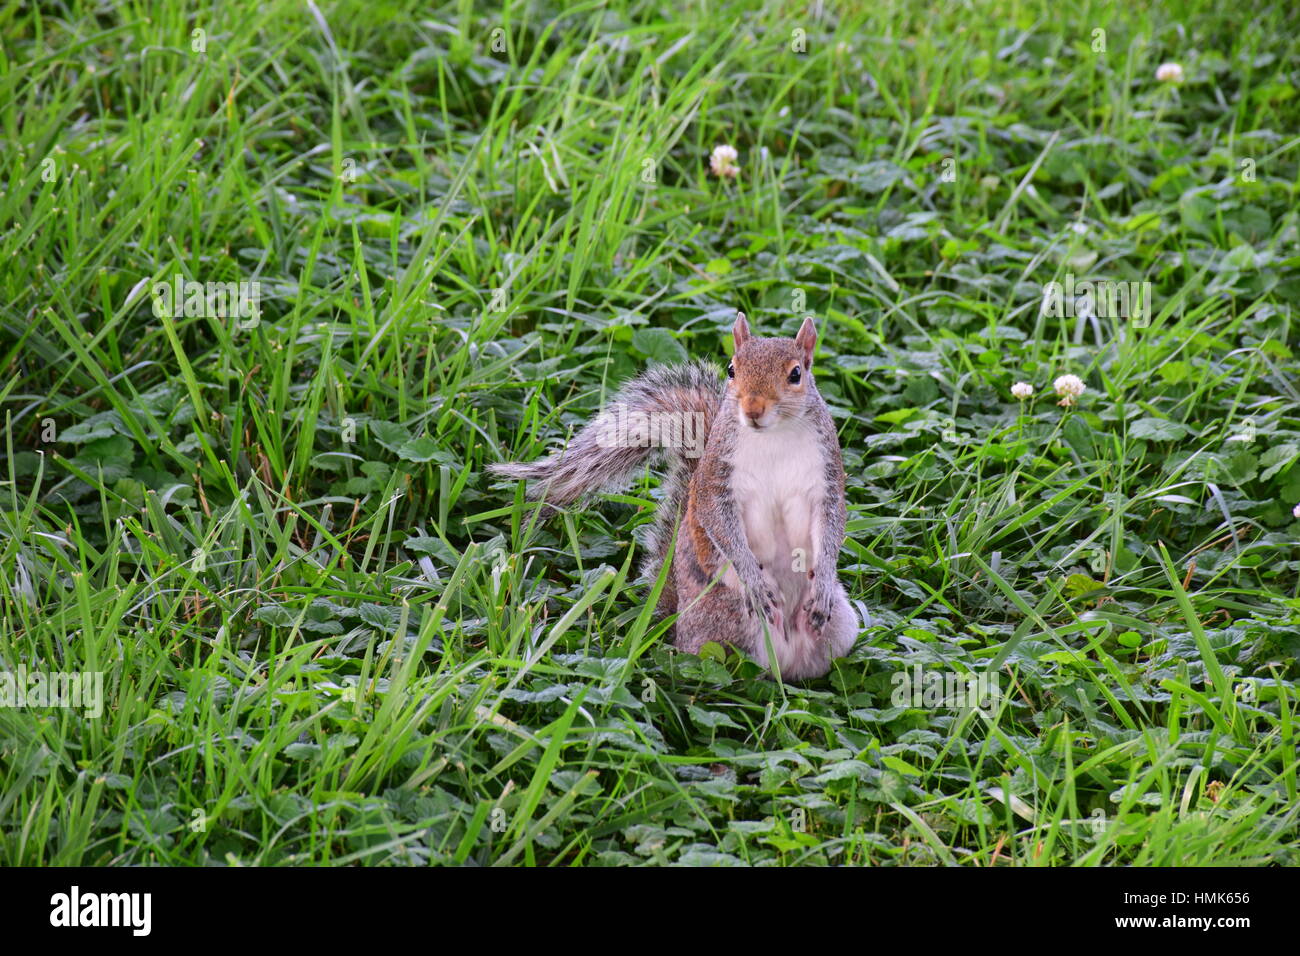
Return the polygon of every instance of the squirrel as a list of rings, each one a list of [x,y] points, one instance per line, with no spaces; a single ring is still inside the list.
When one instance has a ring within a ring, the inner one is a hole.
[[[811,316],[806,318],[794,339],[754,337],[742,311],[733,325],[735,348],[723,381],[709,362],[652,367],[635,378],[561,450],[531,463],[501,463],[488,466],[496,475],[533,482],[528,496],[544,502],[548,513],[597,492],[625,485],[648,462],[668,465],[642,573],[653,582],[665,561],[671,563],[656,611],[676,615],[674,644],[679,650],[696,654],[706,641],[728,643],[786,681],[820,677],[829,670],[831,658],[847,655],[858,635],[857,619],[836,571],[846,525],[845,479],[837,431],[810,372],[817,331]]]

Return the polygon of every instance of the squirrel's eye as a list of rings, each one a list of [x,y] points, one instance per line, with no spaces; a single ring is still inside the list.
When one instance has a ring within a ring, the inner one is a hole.
[[[726,371],[728,378],[734,378],[735,373],[734,366],[735,365],[729,364]]]
[[[799,384],[801,377],[801,369],[796,365],[789,373],[788,380],[790,384]]]

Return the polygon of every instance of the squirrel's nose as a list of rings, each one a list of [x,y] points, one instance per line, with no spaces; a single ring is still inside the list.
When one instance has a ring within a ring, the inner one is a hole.
[[[753,424],[757,425],[766,412],[766,406],[762,404],[747,404],[744,408],[744,414]]]

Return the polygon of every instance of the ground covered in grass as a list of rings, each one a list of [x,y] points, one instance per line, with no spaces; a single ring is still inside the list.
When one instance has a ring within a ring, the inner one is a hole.
[[[0,861],[9,864],[539,863],[1208,864],[1297,863],[1297,664],[1300,641],[1300,358],[1296,354],[1300,85],[1295,14],[1283,4],[870,4],[862,14],[797,4],[519,3],[504,8],[388,2],[171,4],[67,1],[1,13],[3,459],[0,463],[0,669],[102,676],[103,707],[0,706]],[[866,623],[855,651],[820,682],[781,686],[735,655],[675,655],[635,579],[639,532],[656,504],[656,480],[543,524],[515,487],[489,480],[484,465],[552,447],[645,362],[725,355],[736,308],[763,334],[792,334],[806,313],[821,325],[816,379],[841,428],[851,517],[841,571]],[[1148,311],[1048,302],[1050,282],[1151,282]],[[899,691],[901,675],[983,676],[1001,692],[980,703]],[[184,282],[243,282],[257,313],[185,295]],[[720,143],[738,149],[738,177],[713,177],[708,155]],[[1075,374],[1088,386],[1075,406],[1058,405],[1053,380]],[[1181,64],[1182,82],[1156,80],[1164,61]]]

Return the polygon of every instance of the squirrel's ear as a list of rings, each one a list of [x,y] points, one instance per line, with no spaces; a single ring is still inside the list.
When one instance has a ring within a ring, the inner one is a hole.
[[[806,370],[811,368],[813,353],[817,338],[817,333],[814,321],[812,316],[806,316],[795,338],[796,345],[803,351],[803,363]]]
[[[737,352],[742,346],[751,336],[751,332],[744,313],[738,310],[736,320],[733,326],[733,333],[735,345]]]

